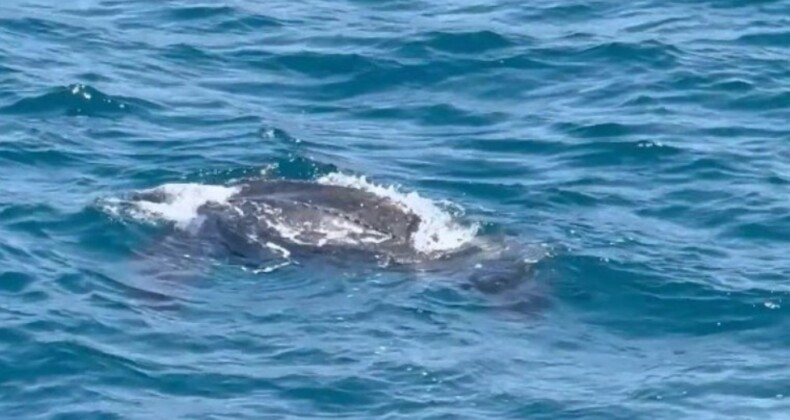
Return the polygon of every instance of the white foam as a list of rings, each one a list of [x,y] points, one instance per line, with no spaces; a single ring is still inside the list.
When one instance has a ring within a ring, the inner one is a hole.
[[[314,231],[323,236],[319,241],[319,247],[327,243],[334,244],[334,243],[355,245],[360,244],[373,244],[380,243],[388,239],[388,235],[361,226],[345,220],[341,218],[329,217],[322,220]]]
[[[272,242],[266,242],[266,246],[276,252],[280,253],[283,258],[286,259],[290,258],[291,254],[289,250],[283,247]]]
[[[381,186],[368,181],[365,177],[349,175],[341,173],[332,173],[318,179],[317,182],[324,184],[342,186],[364,190],[382,197],[388,198],[405,210],[410,211],[420,217],[421,221],[417,231],[413,237],[413,245],[416,251],[427,254],[452,251],[467,245],[476,237],[479,227],[478,225],[463,226],[457,222],[449,212],[444,210],[430,199],[421,196],[415,192],[404,193],[394,186]]]
[[[430,255],[454,251],[475,240],[479,225],[463,225],[455,219],[449,208],[461,212],[461,208],[451,203],[437,202],[413,192],[402,192],[398,187],[377,185],[364,177],[333,173],[316,180],[321,184],[343,186],[363,190],[388,199],[406,211],[412,212],[420,218],[420,224],[412,239],[412,245],[417,252]],[[115,199],[104,200],[104,210],[115,216],[123,215],[147,222],[170,222],[183,229],[189,228],[198,219],[198,208],[209,203],[226,204],[231,197],[239,192],[240,188],[192,183],[173,183],[142,191],[135,200],[127,201]],[[387,240],[387,235],[361,226],[342,218],[326,216],[314,224],[302,225],[292,224],[287,217],[282,216],[281,209],[271,208],[264,203],[255,203],[261,221],[278,231],[282,238],[297,244],[318,246],[340,244],[352,245],[373,244]],[[241,212],[240,208],[232,207],[232,211]],[[282,255],[287,260],[289,255]]]
[[[274,229],[284,238],[293,243],[321,247],[328,245],[359,245],[380,243],[388,239],[388,235],[361,226],[341,218],[330,215],[326,215],[315,222],[293,223],[275,212],[265,210],[259,214],[258,219],[269,227]]]
[[[239,191],[238,188],[213,185],[208,185],[192,183],[173,183],[164,185],[151,189],[142,191],[143,195],[150,194],[162,197],[162,200],[153,201],[142,199],[130,203],[138,212],[131,212],[132,216],[147,218],[153,217],[175,223],[176,226],[183,228],[189,225],[198,215],[198,209],[205,204],[212,203],[222,204]]]

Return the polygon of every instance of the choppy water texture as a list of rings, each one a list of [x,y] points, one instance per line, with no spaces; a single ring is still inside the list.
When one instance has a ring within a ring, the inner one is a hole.
[[[790,1],[417,1],[220,1],[10,0],[0,8],[0,413],[14,419],[246,419],[332,416],[358,418],[784,418],[790,410],[790,303],[790,211]],[[168,184],[223,185],[245,176],[312,180],[337,174],[395,190],[479,227],[478,235],[505,235],[552,250],[535,265],[528,289],[492,295],[457,286],[464,273],[406,272],[348,261],[330,266],[291,265],[266,273],[242,270],[221,260],[199,261],[159,248],[174,227],[127,217],[107,204],[129,192]]]

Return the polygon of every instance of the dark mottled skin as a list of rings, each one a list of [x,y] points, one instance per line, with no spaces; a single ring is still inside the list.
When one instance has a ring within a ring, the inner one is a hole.
[[[362,190],[346,187],[294,181],[259,181],[243,185],[240,193],[229,201],[235,204],[242,204],[253,201],[270,205],[288,211],[290,218],[302,218],[306,220],[319,217],[323,214],[330,214],[343,217],[349,221],[373,230],[387,234],[392,238],[392,242],[404,245],[410,243],[412,236],[419,226],[420,220],[418,216],[401,208],[390,200]]]
[[[358,257],[371,256],[376,260],[431,271],[435,268],[450,268],[449,272],[465,277],[464,288],[477,290],[486,294],[500,294],[520,288],[531,274],[532,265],[524,262],[518,250],[508,247],[505,252],[489,253],[473,246],[442,257],[419,255],[412,246],[412,237],[419,227],[420,218],[388,199],[362,190],[346,187],[296,181],[268,181],[256,180],[237,185],[241,190],[229,199],[227,204],[206,204],[199,209],[200,221],[197,228],[188,234],[202,238],[200,242],[212,244],[212,252],[223,252],[248,265],[265,266],[283,256],[265,244],[274,243],[287,249],[296,261],[317,256],[323,259],[332,258],[336,260],[362,262]],[[270,214],[272,209],[279,213],[281,218],[294,225],[319,221],[328,217],[343,219],[381,234],[386,240],[376,243],[336,244],[321,246],[295,243],[261,220],[261,214]],[[157,202],[162,199],[157,192],[147,192],[137,198]],[[269,212],[260,211],[265,205]]]
[[[412,213],[404,210],[388,199],[379,197],[371,193],[351,188],[295,181],[254,181],[241,185],[241,191],[230,198],[227,205],[206,204],[198,212],[203,218],[200,236],[213,236],[236,254],[247,255],[254,260],[262,258],[261,244],[271,242],[284,247],[296,254],[319,254],[323,255],[360,253],[374,256],[378,259],[411,260],[417,255],[411,245],[412,236],[419,226],[420,218]],[[374,243],[361,242],[350,244],[334,243],[317,245],[324,235],[320,233],[311,235],[308,228],[302,232],[301,241],[296,241],[271,226],[271,211],[279,213],[279,219],[291,226],[300,226],[304,224],[316,224],[328,218],[347,221],[375,233],[381,241]],[[269,211],[262,211],[265,206]]]

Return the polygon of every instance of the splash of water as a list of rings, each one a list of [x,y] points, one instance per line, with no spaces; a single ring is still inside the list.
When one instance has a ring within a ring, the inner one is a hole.
[[[370,192],[378,196],[388,198],[403,209],[419,216],[421,221],[417,231],[413,236],[413,246],[416,251],[426,254],[448,252],[458,249],[471,242],[476,236],[480,226],[476,224],[465,226],[457,222],[451,213],[443,209],[434,201],[420,195],[416,192],[403,192],[395,186],[385,186],[372,183],[362,176],[357,176],[340,173],[332,173],[317,179],[318,183],[354,188]]]
[[[193,183],[172,183],[162,185],[156,188],[139,191],[141,197],[156,197],[156,199],[141,199],[129,201],[124,201],[116,199],[105,200],[102,206],[108,213],[119,216],[127,216],[144,222],[161,221],[171,222],[180,228],[187,228],[198,216],[198,210],[201,206],[211,203],[224,204],[235,194],[239,192],[240,188],[214,185],[209,185]]]

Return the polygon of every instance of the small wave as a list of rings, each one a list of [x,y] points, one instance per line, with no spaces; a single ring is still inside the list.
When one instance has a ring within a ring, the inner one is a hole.
[[[479,229],[478,225],[463,226],[457,222],[451,213],[442,209],[437,203],[414,192],[405,193],[393,186],[383,186],[369,182],[365,177],[348,175],[341,173],[331,173],[318,179],[318,183],[349,187],[370,192],[379,196],[388,198],[405,209],[412,212],[420,217],[421,222],[417,232],[413,235],[413,247],[419,252],[427,254],[446,252],[456,250],[470,243],[476,236]]]
[[[195,6],[191,6],[176,8],[167,12],[168,17],[178,20],[189,20],[210,18],[220,16],[228,16],[235,13],[236,9],[230,6],[204,6],[199,5]]]
[[[615,62],[621,65],[625,65],[648,64],[657,68],[669,68],[675,66],[682,51],[676,46],[656,41],[645,41],[640,43],[626,42],[616,42],[604,43],[585,48],[578,51],[578,58],[587,62],[591,60],[601,60],[609,62]]]
[[[72,116],[80,115],[91,116],[107,116],[121,114],[132,111],[136,108],[130,99],[116,96],[108,95],[90,86],[82,84],[74,84],[69,86],[60,87],[40,96],[25,98],[0,109],[0,113],[13,114],[31,114],[35,115],[48,114],[62,114]]]
[[[272,57],[273,64],[279,67],[298,73],[307,75],[316,78],[325,78],[340,77],[344,78],[351,74],[360,74],[380,68],[384,68],[387,63],[381,60],[359,54],[352,53],[344,54],[331,54],[308,51],[303,51],[293,54],[282,54],[278,56]]]
[[[790,41],[790,31],[781,31],[777,32],[762,32],[746,34],[739,37],[737,41],[750,45],[770,47],[774,46],[779,47],[786,46]]]
[[[484,53],[491,51],[504,49],[514,45],[513,41],[503,34],[488,30],[481,31],[451,32],[432,32],[424,35],[422,40],[411,42],[408,46],[409,48],[430,49],[455,54],[472,55]]]

